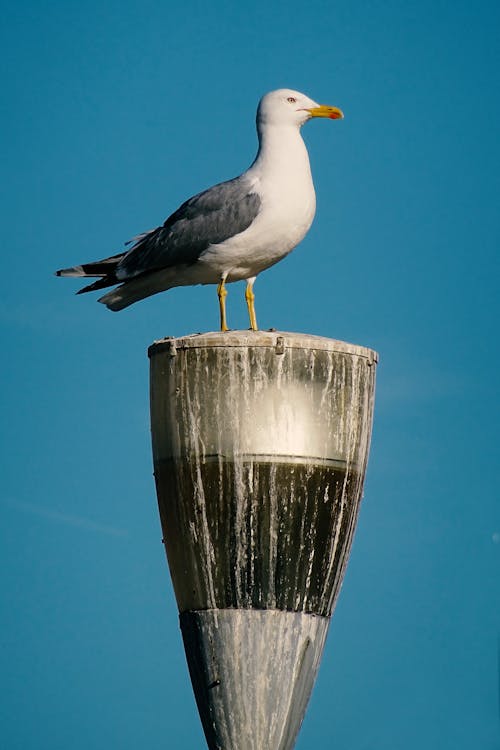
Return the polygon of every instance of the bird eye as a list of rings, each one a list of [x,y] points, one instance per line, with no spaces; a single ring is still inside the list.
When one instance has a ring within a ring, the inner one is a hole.
[[[293,97],[288,97],[287,100],[289,103],[296,103],[297,101],[297,99]]]

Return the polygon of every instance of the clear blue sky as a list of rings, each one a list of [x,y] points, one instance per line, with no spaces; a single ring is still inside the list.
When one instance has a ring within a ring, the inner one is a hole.
[[[318,198],[317,218],[307,238],[290,257],[258,278],[255,290],[260,327],[312,333],[370,346],[380,351],[375,427],[364,502],[346,579],[334,617],[319,677],[296,748],[363,750],[499,750],[498,642],[500,630],[500,506],[498,498],[498,328],[500,5],[483,1],[261,2],[54,2],[7,2],[2,12],[2,247],[2,402],[0,684],[0,744],[7,750],[121,750],[204,747],[185,663],[156,507],[149,443],[147,346],[156,338],[217,328],[217,304],[213,287],[174,290],[114,315],[89,296],[74,297],[78,284],[51,276],[56,268],[117,253],[126,239],[159,223],[187,197],[213,183],[239,174],[255,155],[254,113],[259,96],[274,88],[289,86],[345,111],[343,122],[313,121],[305,126]],[[242,284],[229,287],[228,307],[231,327],[247,327]]]

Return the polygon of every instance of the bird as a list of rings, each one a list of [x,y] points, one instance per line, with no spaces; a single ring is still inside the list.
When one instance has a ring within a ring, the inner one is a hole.
[[[249,168],[238,177],[219,183],[188,199],[158,227],[138,235],[125,244],[126,251],[97,261],[55,271],[59,277],[99,277],[97,281],[79,290],[77,294],[116,286],[97,300],[113,311],[119,311],[149,296],[180,286],[212,284],[217,286],[221,332],[228,330],[226,311],[227,283],[246,280],[245,295],[251,330],[258,330],[255,308],[253,286],[258,275],[287,256],[303,240],[311,225],[316,211],[316,200],[308,153],[300,132],[301,127],[312,118],[342,119],[344,115],[338,107],[319,104],[304,94],[290,89],[280,89],[264,94],[258,105],[256,120],[258,139],[257,155]]]

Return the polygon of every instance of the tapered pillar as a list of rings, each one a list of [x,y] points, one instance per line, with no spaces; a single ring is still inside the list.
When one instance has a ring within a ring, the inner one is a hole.
[[[192,684],[209,749],[234,750],[288,750],[293,747],[317,673],[331,615],[346,567],[361,498],[372,424],[376,354],[369,349],[319,337],[292,333],[235,331],[161,340],[151,347],[151,418],[155,475],[161,521]]]

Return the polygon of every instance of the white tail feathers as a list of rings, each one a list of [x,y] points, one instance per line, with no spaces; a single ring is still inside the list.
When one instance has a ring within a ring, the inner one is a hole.
[[[155,279],[156,274],[148,274],[148,275],[127,281],[98,299],[99,302],[107,306],[107,308],[113,311],[119,311],[136,302],[155,294],[172,288],[176,284],[165,283],[165,276],[161,273],[161,279]]]

